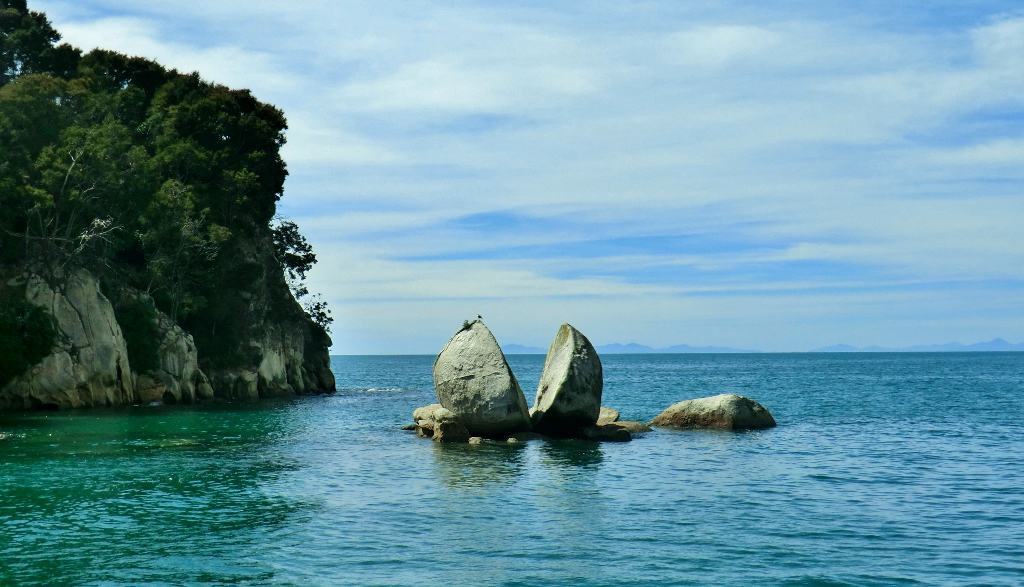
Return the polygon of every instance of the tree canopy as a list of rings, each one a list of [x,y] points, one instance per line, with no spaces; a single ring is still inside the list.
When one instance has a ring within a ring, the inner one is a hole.
[[[63,43],[43,13],[29,11],[24,0],[0,0],[0,211],[0,266],[28,268],[36,273],[56,273],[70,266],[85,266],[111,285],[146,292],[159,309],[192,332],[200,346],[229,348],[252,310],[251,295],[231,295],[270,289],[289,291],[283,273],[287,269],[295,294],[305,294],[304,277],[316,257],[293,222],[272,224],[288,171],[280,154],[287,122],[281,110],[257,100],[248,90],[234,90],[204,81],[197,75],[169,70],[152,61],[101,49],[85,54]],[[277,304],[275,311],[288,311],[289,304]]]

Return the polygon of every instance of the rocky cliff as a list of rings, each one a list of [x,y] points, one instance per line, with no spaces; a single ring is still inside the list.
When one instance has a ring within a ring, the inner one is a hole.
[[[201,368],[202,361],[193,337],[159,311],[154,311],[151,325],[157,339],[156,365],[143,370],[132,369],[129,359],[129,347],[111,301],[103,294],[98,280],[86,270],[76,270],[55,285],[38,276],[10,280],[5,286],[23,290],[27,302],[42,309],[52,320],[57,333],[56,343],[49,355],[0,388],[0,409],[50,409],[132,405],[152,403],[190,403],[215,399],[252,399],[334,391],[334,382],[324,341],[316,339],[317,329],[300,310],[282,322],[254,324],[251,332],[262,333],[248,345],[253,351],[250,364],[211,370],[212,379]]]

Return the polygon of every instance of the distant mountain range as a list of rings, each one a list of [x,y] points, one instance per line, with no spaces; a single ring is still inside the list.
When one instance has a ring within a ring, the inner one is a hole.
[[[760,351],[736,349],[732,348],[711,346],[703,347],[698,347],[687,345],[675,345],[668,347],[656,348],[636,343],[621,344],[617,343],[598,345],[595,349],[601,354],[671,354],[694,353],[755,353]],[[543,348],[514,344],[504,345],[503,350],[505,354],[546,354],[548,350]]]
[[[1024,352],[1024,343],[1012,343],[1000,338],[996,338],[990,341],[980,342],[966,345],[958,342],[954,342],[943,344],[921,345],[902,347],[885,347],[877,346],[857,347],[843,344],[817,348],[810,352],[982,352],[1007,351]]]
[[[813,353],[900,352],[1024,352],[1024,343],[1011,343],[999,337],[990,341],[967,344],[952,342],[944,344],[921,345],[902,347],[891,347],[873,346],[859,347],[843,344],[821,347],[808,351]],[[692,346],[683,344],[657,348],[635,343],[622,344],[612,343],[595,347],[600,354],[673,354],[696,353],[757,353],[762,351],[712,346]],[[538,347],[515,344],[508,344],[503,347],[505,354],[547,354],[547,349]]]

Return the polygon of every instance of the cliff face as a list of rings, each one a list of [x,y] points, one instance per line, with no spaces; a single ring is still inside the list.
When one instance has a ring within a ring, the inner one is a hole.
[[[256,277],[247,283],[238,283],[239,290],[233,293],[237,307],[234,311],[246,317],[237,325],[241,339],[235,345],[240,352],[232,365],[211,364],[207,366],[215,396],[227,399],[253,399],[330,392],[335,391],[335,380],[330,368],[328,351],[331,341],[319,326],[313,323],[292,295],[277,262],[270,251],[272,247],[266,239],[255,239],[237,250],[238,264],[250,267]],[[224,346],[223,341],[206,336],[207,345]]]
[[[69,275],[60,288],[55,288],[39,277],[30,277],[25,281],[26,301],[42,308],[51,315],[58,330],[58,342],[50,355],[0,390],[0,408],[15,409],[107,406],[124,405],[132,402],[134,395],[134,378],[129,364],[126,344],[110,303],[102,293],[96,280],[84,270]]]
[[[156,312],[153,325],[159,339],[156,367],[140,372],[132,369],[126,340],[111,303],[102,292],[97,279],[86,270],[77,270],[55,287],[37,276],[22,280],[28,302],[45,310],[52,318],[58,334],[58,342],[48,356],[0,389],[0,409],[47,409],[134,405],[156,402],[185,404],[215,399],[252,399],[332,392],[335,385],[324,340],[316,336],[320,332],[309,320],[290,296],[284,301],[293,305],[295,312],[287,319],[272,323],[260,321],[249,331],[261,334],[249,342],[251,364],[238,367],[213,369],[210,377],[200,368],[201,358],[192,337],[160,312]]]

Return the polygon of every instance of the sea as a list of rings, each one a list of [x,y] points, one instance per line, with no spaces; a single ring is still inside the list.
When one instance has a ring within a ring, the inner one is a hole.
[[[0,415],[0,584],[91,585],[849,585],[1024,585],[1024,353],[714,354],[604,356],[604,404],[619,409],[624,419],[648,420],[675,401],[732,391],[758,400],[773,413],[779,427],[753,432],[657,430],[625,444],[558,441],[440,445],[401,430],[414,408],[433,402],[430,356],[342,356],[331,359],[340,390],[334,395],[245,404],[159,406]],[[508,360],[531,401],[544,359],[540,355],[511,355]]]

